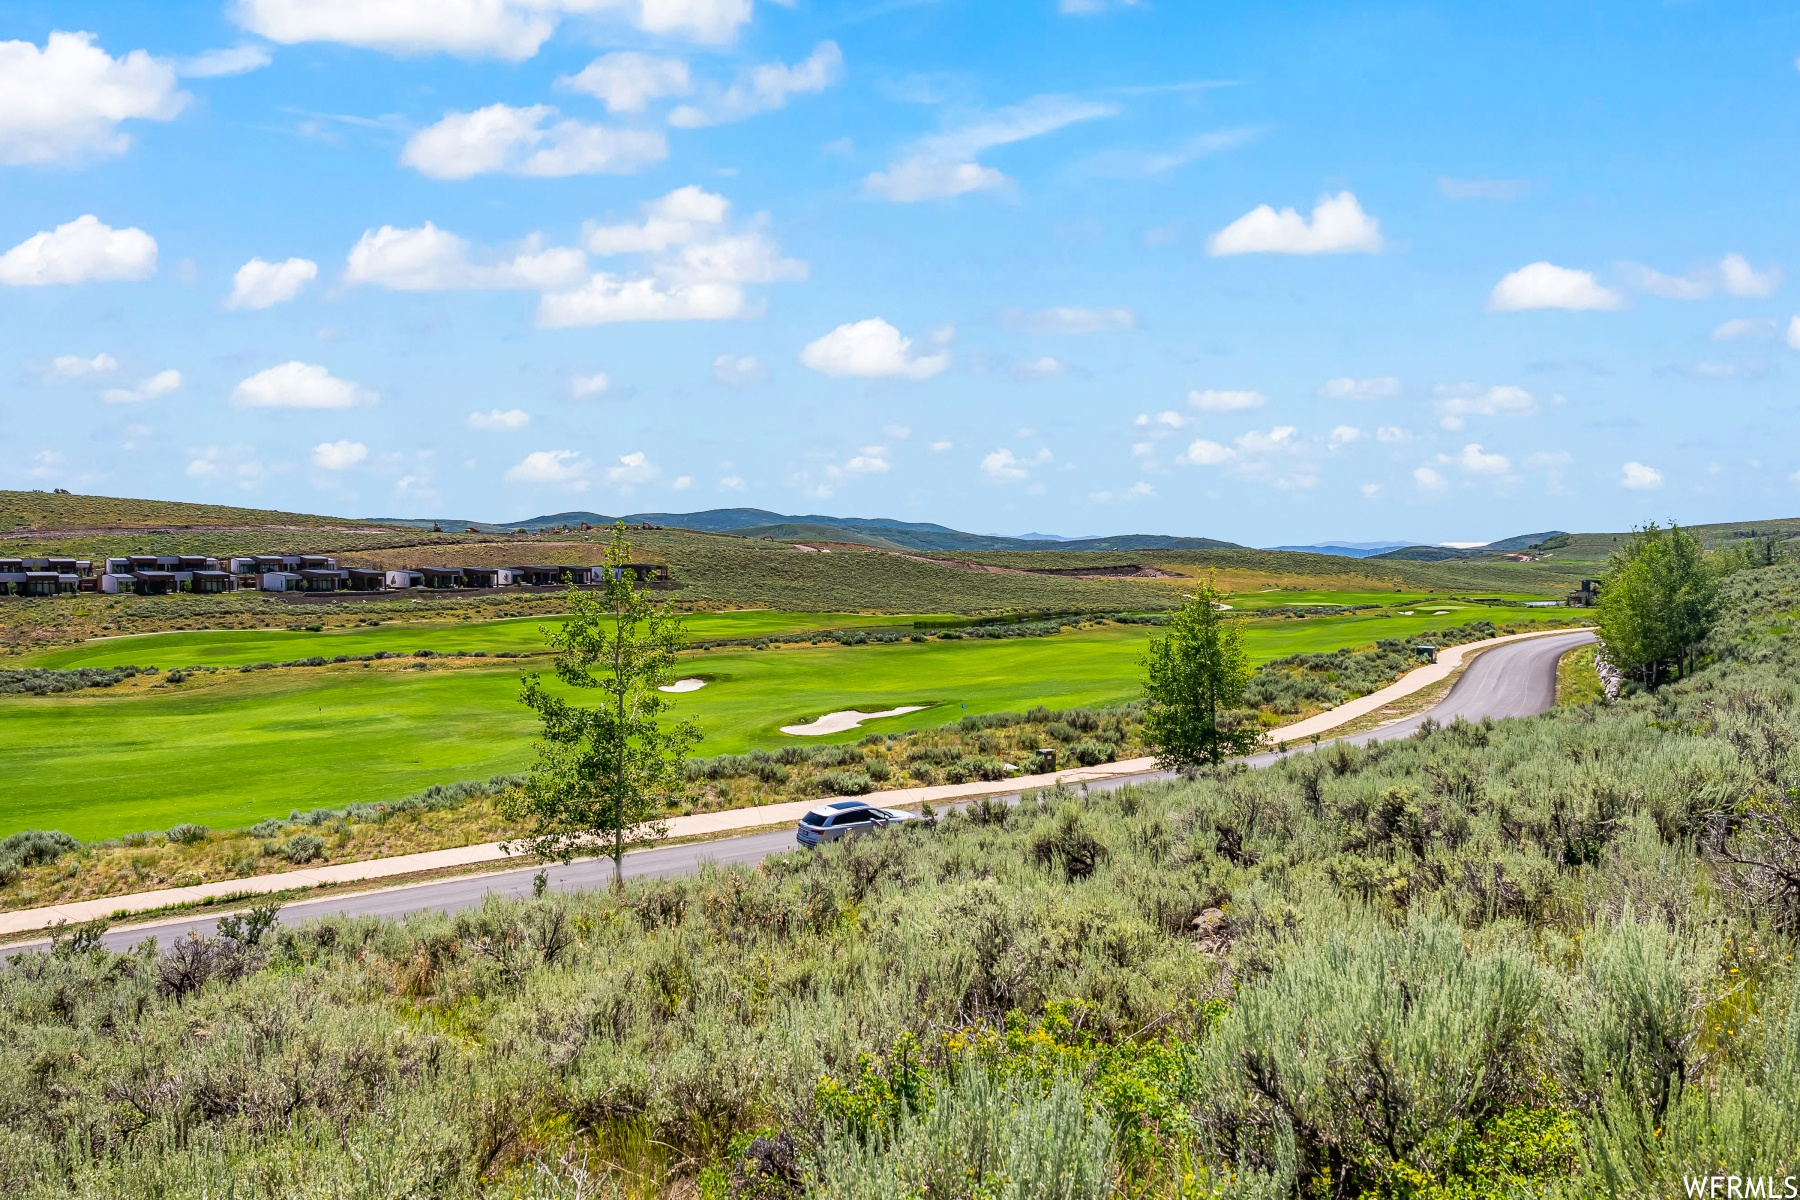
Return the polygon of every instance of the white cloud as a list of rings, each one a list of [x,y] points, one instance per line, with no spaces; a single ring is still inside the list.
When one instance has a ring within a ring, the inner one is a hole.
[[[1401,392],[1401,381],[1395,376],[1361,379],[1346,377],[1333,378],[1321,386],[1318,393],[1323,398],[1338,400],[1371,400],[1392,398]]]
[[[1668,299],[1691,300],[1704,299],[1711,295],[1713,288],[1712,281],[1702,275],[1672,276],[1637,263],[1626,262],[1620,264],[1620,269],[1630,285],[1645,293]]]
[[[1415,469],[1412,474],[1416,484],[1421,490],[1430,491],[1442,490],[1447,486],[1447,482],[1443,475],[1428,466],[1422,466]]]
[[[754,356],[736,356],[725,354],[715,358],[711,369],[716,380],[729,385],[740,386],[760,382],[768,377],[767,368]]]
[[[532,57],[554,32],[563,14],[618,11],[645,33],[681,35],[703,43],[728,43],[752,15],[752,0],[235,0],[231,14],[240,25],[278,44],[329,41],[397,54],[449,53],[465,57],[492,57],[516,61]]]
[[[1159,177],[1199,159],[1254,143],[1264,131],[1256,128],[1237,128],[1208,132],[1188,137],[1170,149],[1151,151],[1136,149],[1115,148],[1093,155],[1078,165],[1078,173],[1102,178],[1139,179]],[[1151,231],[1146,241],[1152,245],[1173,241],[1179,227],[1160,227]]]
[[[604,226],[590,224],[584,227],[582,243],[589,252],[601,256],[635,253],[655,253],[693,242],[707,235],[709,229],[723,225],[729,212],[730,202],[724,196],[707,192],[695,185],[687,185],[645,205],[646,219],[641,223]]]
[[[54,231],[37,233],[0,256],[0,284],[15,286],[61,285],[108,281],[141,281],[155,274],[158,246],[152,237],[139,228],[112,229],[90,214],[56,227]]]
[[[1119,106],[1059,96],[1042,96],[997,111],[962,128],[921,139],[885,170],[867,176],[864,186],[868,195],[898,203],[948,198],[970,192],[1003,188],[1010,182],[1002,172],[974,161],[986,150],[1045,135],[1077,122],[1116,115]]]
[[[1045,334],[1073,335],[1132,330],[1138,328],[1138,319],[1133,309],[1122,307],[1094,309],[1071,307],[1053,307],[1034,311],[1011,308],[1001,311],[1001,322],[1004,327],[1016,331]]]
[[[1537,403],[1533,395],[1518,387],[1509,385],[1493,386],[1483,389],[1477,383],[1439,384],[1434,389],[1437,405],[1443,415],[1441,423],[1447,429],[1460,429],[1468,416],[1529,416],[1537,411]]]
[[[197,55],[179,60],[176,65],[177,73],[183,77],[198,78],[213,78],[240,75],[269,66],[273,59],[265,48],[254,45],[241,45],[236,47],[209,50]]]
[[[1297,429],[1292,426],[1276,426],[1266,433],[1254,430],[1248,431],[1235,440],[1238,448],[1245,453],[1266,455],[1270,453],[1295,449],[1298,445],[1296,437]]]
[[[939,454],[947,452],[954,448],[954,442],[947,440],[938,440],[930,443],[929,448],[932,453]]]
[[[225,306],[232,309],[264,309],[293,299],[305,285],[318,277],[317,264],[310,260],[294,257],[279,263],[272,263],[253,257],[235,272],[233,290]]]
[[[921,380],[939,373],[948,366],[951,357],[946,349],[930,356],[913,354],[913,342],[880,317],[842,325],[806,346],[800,356],[801,363],[814,370],[830,376],[871,378],[898,377]]]
[[[618,51],[597,58],[577,74],[559,79],[558,86],[601,99],[609,112],[643,112],[649,99],[687,95],[693,90],[688,64],[680,59],[659,57],[635,51]]]
[[[1629,461],[1622,464],[1621,485],[1627,489],[1640,490],[1652,490],[1662,487],[1663,477],[1659,470],[1636,461]]]
[[[95,44],[91,33],[51,32],[41,50],[30,41],[0,41],[0,165],[73,165],[126,151],[132,138],[118,127],[128,119],[171,120],[191,97],[177,90],[175,67],[138,49],[116,60]]]
[[[341,471],[361,463],[367,457],[368,451],[366,444],[341,439],[335,442],[321,443],[314,447],[311,458],[314,465],[324,470]]]
[[[1146,427],[1154,424],[1173,429],[1179,429],[1188,423],[1186,418],[1178,412],[1171,410],[1166,410],[1156,414],[1141,414],[1135,419],[1134,424],[1140,427]]]
[[[1376,436],[1378,441],[1387,444],[1398,444],[1412,440],[1413,435],[1403,428],[1396,426],[1382,426],[1377,429]]]
[[[114,388],[103,391],[101,398],[106,404],[129,404],[170,394],[182,385],[182,375],[178,370],[166,369],[140,381],[135,389]]]
[[[1716,341],[1725,341],[1749,338],[1761,338],[1774,336],[1777,329],[1777,322],[1771,318],[1734,318],[1721,323],[1712,331],[1711,338]]]
[[[261,371],[241,381],[233,392],[232,406],[244,408],[340,409],[378,402],[378,395],[356,383],[335,378],[323,366],[292,361]]]
[[[1800,316],[1794,316],[1788,325],[1785,339],[1788,346],[1793,349],[1800,350]]]
[[[988,480],[996,482],[1015,482],[1027,479],[1034,467],[1045,465],[1052,460],[1053,454],[1046,448],[1040,448],[1036,455],[1028,459],[1017,456],[1009,448],[1000,448],[985,456],[980,463],[980,471]]]
[[[547,328],[562,328],[620,322],[656,320],[729,320],[745,314],[748,305],[740,287],[728,284],[671,285],[651,277],[628,278],[597,272],[580,289],[541,296],[537,324]]]
[[[586,275],[586,257],[578,248],[542,246],[535,234],[514,254],[482,265],[473,261],[469,242],[428,222],[420,228],[406,229],[387,226],[365,232],[348,254],[344,281],[351,286],[370,284],[400,291],[427,291],[469,289],[535,289],[568,285]]]
[[[589,485],[588,474],[592,468],[592,463],[575,451],[567,450],[534,451],[505,472],[504,477],[507,482],[552,486],[572,491],[586,490]]]
[[[1241,411],[1262,406],[1267,398],[1255,390],[1221,391],[1220,390],[1191,390],[1187,398],[1189,404],[1205,412],[1224,412]]]
[[[1505,455],[1484,452],[1479,442],[1465,445],[1454,461],[1463,470],[1470,473],[1504,475],[1512,469],[1509,459]]]
[[[108,373],[118,370],[118,361],[108,354],[100,353],[89,360],[76,355],[63,355],[53,359],[47,372],[50,377],[64,380],[82,378],[90,375]]]
[[[581,399],[606,393],[610,386],[610,380],[607,374],[602,371],[590,375],[574,377],[571,381],[570,394],[573,399]]]
[[[1725,291],[1734,296],[1749,298],[1764,298],[1773,294],[1782,281],[1783,274],[1779,266],[1772,266],[1761,272],[1756,271],[1743,255],[1728,252],[1720,262],[1719,269]]]
[[[692,477],[687,475],[682,475],[674,479],[671,484],[672,491],[684,491],[691,487],[693,483]]]
[[[642,451],[619,456],[618,465],[607,470],[607,481],[625,494],[630,494],[635,487],[659,478],[660,470],[650,462]]]
[[[544,104],[520,108],[497,103],[468,113],[448,113],[442,120],[413,134],[402,151],[400,163],[433,178],[455,180],[493,172],[536,177],[562,177],[587,174],[631,174],[667,158],[667,140],[658,132],[611,128],[569,119],[545,125],[558,111]]]
[[[1347,425],[1338,425],[1332,429],[1328,439],[1334,445],[1346,445],[1361,440],[1365,435],[1360,429]]]
[[[184,472],[188,477],[203,480],[232,483],[245,490],[253,490],[270,472],[283,468],[268,468],[257,455],[255,446],[235,445],[227,447],[212,446],[187,448],[189,460]]]
[[[909,439],[912,431],[908,426],[890,423],[884,427],[884,432],[891,438],[902,441]]]
[[[1010,369],[1013,377],[1020,381],[1034,381],[1058,377],[1067,373],[1068,368],[1062,361],[1050,356],[1043,356],[1034,360],[1015,362]]]
[[[1176,462],[1190,465],[1207,466],[1222,465],[1235,457],[1234,451],[1216,442],[1206,439],[1196,439],[1177,457]]]
[[[513,431],[525,428],[530,424],[531,417],[527,412],[517,409],[503,410],[495,409],[484,413],[479,411],[469,413],[467,424],[470,429],[489,431]]]
[[[538,323],[548,328],[622,321],[666,319],[730,319],[752,312],[741,284],[804,280],[808,272],[806,263],[781,257],[778,246],[758,228],[735,234],[722,233],[730,202],[690,184],[646,205],[643,223],[584,227],[583,243],[591,253],[604,256],[637,253],[653,256],[648,277],[595,272],[580,289],[544,295],[539,306]]]
[[[1592,310],[1613,310],[1623,306],[1624,300],[1617,292],[1599,285],[1591,272],[1561,267],[1539,260],[1505,276],[1493,289],[1488,306],[1491,311],[1515,311],[1541,309]]]
[[[1484,177],[1473,179],[1458,179],[1439,175],[1435,183],[1440,194],[1449,199],[1513,199],[1524,195],[1534,187],[1533,180],[1517,179],[1492,180]]]
[[[843,77],[843,56],[836,42],[825,41],[820,43],[806,59],[791,67],[778,62],[756,65],[730,87],[704,98],[701,103],[678,106],[669,115],[669,124],[681,128],[697,128],[741,120],[760,113],[784,108],[791,96],[823,92]]]
[[[745,490],[745,482],[740,476],[730,475],[721,478],[716,486],[721,490],[736,491],[740,492]]]
[[[1221,256],[1255,253],[1303,254],[1346,253],[1378,253],[1384,248],[1378,221],[1364,212],[1354,194],[1347,191],[1321,198],[1314,208],[1310,223],[1291,207],[1276,211],[1271,205],[1260,205],[1209,239],[1209,254]]]
[[[1362,495],[1368,498],[1373,498],[1381,494],[1383,488],[1379,483],[1369,482],[1363,484],[1359,489]]]

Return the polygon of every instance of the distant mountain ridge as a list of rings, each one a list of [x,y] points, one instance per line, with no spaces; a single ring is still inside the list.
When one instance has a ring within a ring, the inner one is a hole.
[[[1009,551],[1030,550],[1091,551],[1239,549],[1239,544],[1217,539],[1138,534],[1064,540],[1042,535],[1019,537],[971,534],[932,523],[822,515],[787,515],[754,508],[725,508],[685,514],[637,513],[618,517],[584,511],[549,514],[517,522],[495,523],[466,519],[428,518],[370,518],[370,522],[429,529],[436,525],[447,531],[473,530],[492,533],[531,532],[563,526],[606,526],[620,520],[696,531],[785,540],[834,541],[865,544],[877,548],[917,551]]]
[[[1430,562],[1436,562],[1477,557],[1494,554],[1524,551],[1552,538],[1570,536],[1562,531],[1548,531],[1538,533],[1519,535],[1472,547],[1459,547],[1423,545],[1407,546],[1371,556],[1378,559]]]

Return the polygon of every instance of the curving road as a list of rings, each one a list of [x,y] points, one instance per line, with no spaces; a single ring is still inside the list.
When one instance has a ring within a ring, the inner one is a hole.
[[[1547,710],[1554,702],[1557,661],[1565,652],[1596,639],[1590,630],[1499,645],[1477,656],[1444,699],[1428,711],[1382,728],[1329,741],[1343,740],[1353,744],[1409,736],[1428,718],[1447,724],[1458,717],[1473,720],[1530,716]],[[449,912],[477,906],[490,891],[503,897],[529,897],[537,868],[524,869],[421,883],[286,905],[280,915],[285,924],[336,914],[394,917],[421,911]],[[752,864],[771,854],[795,850],[794,833],[785,830],[633,852],[626,857],[624,871],[628,878],[676,876],[696,872],[706,861],[721,865]],[[110,931],[102,940],[109,949],[122,950],[152,937],[173,939],[194,931],[209,937],[216,932],[217,917],[185,918]],[[611,882],[611,861],[599,860],[549,868],[550,887],[557,890],[604,888]],[[1109,790],[1124,784],[1172,778],[1168,772],[1150,772],[1089,783],[1089,789]],[[1253,766],[1265,766],[1281,756],[1267,752],[1244,760]],[[10,946],[7,953],[43,947],[45,941]]]

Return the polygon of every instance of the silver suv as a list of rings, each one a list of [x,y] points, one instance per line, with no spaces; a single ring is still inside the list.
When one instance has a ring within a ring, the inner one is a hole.
[[[816,806],[802,817],[797,828],[797,843],[809,847],[851,835],[886,828],[891,825],[914,819],[914,814],[899,810],[881,808],[860,800],[842,800]]]

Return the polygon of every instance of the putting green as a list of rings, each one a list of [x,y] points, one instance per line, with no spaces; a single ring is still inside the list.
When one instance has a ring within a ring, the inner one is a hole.
[[[15,780],[47,780],[47,786],[13,788],[0,812],[0,836],[24,828],[60,828],[86,840],[193,821],[219,827],[239,826],[288,811],[394,798],[436,783],[517,770],[527,763],[535,724],[516,701],[518,664],[468,660],[419,670],[386,663],[205,675],[170,689],[93,690],[57,696],[0,696],[0,774]],[[1112,625],[1049,637],[691,652],[679,673],[708,680],[707,687],[675,697],[677,713],[697,717],[708,735],[698,751],[707,755],[794,743],[778,726],[844,709],[881,710],[916,703],[927,709],[817,740],[840,743],[878,732],[931,726],[969,713],[1116,703],[1138,695],[1139,660],[1149,627]],[[1476,606],[1438,604],[1447,614],[1251,620],[1246,628],[1255,661],[1396,637],[1412,637],[1493,612]],[[211,645],[240,662],[275,658],[226,634],[187,634],[181,662],[201,661]],[[445,648],[476,648],[455,640],[475,628],[430,627],[452,635]],[[368,637],[390,632],[385,626],[355,634],[321,636]]]

